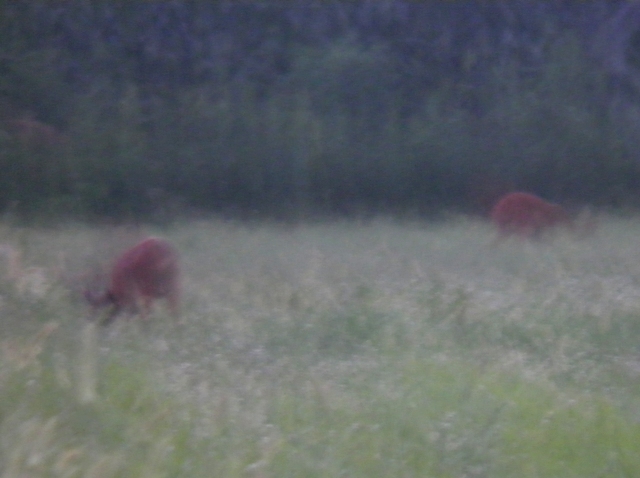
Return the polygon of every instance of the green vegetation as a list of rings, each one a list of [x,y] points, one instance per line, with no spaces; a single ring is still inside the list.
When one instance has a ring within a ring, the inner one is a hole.
[[[0,169],[0,477],[391,477],[626,477],[639,475],[640,405],[640,268],[637,264],[638,218],[601,216],[597,233],[580,239],[563,230],[532,243],[511,238],[494,244],[495,231],[484,222],[456,215],[460,212],[485,212],[496,196],[517,187],[572,206],[637,208],[640,176],[634,45],[638,32],[592,31],[615,12],[608,2],[250,2],[0,1]],[[105,328],[88,321],[82,290],[105,283],[105,266],[113,256],[145,234],[166,235],[180,250],[184,271],[183,326],[159,306],[149,322],[122,319]],[[615,67],[595,55],[593,41]],[[427,214],[440,220],[428,225],[417,220]],[[135,226],[95,225],[103,220]]]
[[[186,221],[164,229],[101,228],[69,224],[55,228],[2,226],[3,252],[21,250],[23,263],[0,269],[0,288],[3,329],[0,339],[0,473],[3,477],[256,476],[527,476],[630,477],[640,472],[637,444],[640,438],[637,345],[640,338],[637,252],[638,219],[601,217],[596,234],[579,240],[564,231],[534,243],[512,239],[491,247],[495,232],[486,223],[460,218],[437,224],[379,221],[362,224],[333,222],[299,226],[208,221]],[[160,303],[149,322],[120,320],[105,329],[85,320],[89,311],[78,293],[100,273],[99,264],[143,234],[163,234],[181,250],[184,273],[184,325],[175,324]]]
[[[195,2],[117,3],[94,0],[50,6],[45,2],[5,2],[0,4],[0,163],[0,209],[46,218],[61,214],[79,217],[130,217],[165,220],[193,208],[235,217],[303,218],[310,216],[359,216],[379,213],[436,214],[444,210],[483,212],[497,195],[513,188],[531,190],[551,200],[600,206],[637,206],[636,186],[639,180],[636,108],[633,93],[612,87],[610,74],[589,55],[593,32],[561,23],[583,4],[554,9],[555,2],[505,5],[468,4],[468,17],[444,3],[389,2],[385,10],[367,2],[328,2],[311,11],[289,2]],[[45,144],[12,131],[11,119],[27,114],[59,131],[59,141]],[[531,23],[527,29],[514,25],[511,19],[523,17]],[[340,32],[329,33],[323,25],[342,23]],[[362,26],[357,18],[369,18],[380,27]],[[498,39],[513,38],[508,48]],[[37,35],[31,24],[41,25]]]

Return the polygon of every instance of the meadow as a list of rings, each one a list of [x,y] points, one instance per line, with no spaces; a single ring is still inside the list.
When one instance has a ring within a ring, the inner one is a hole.
[[[600,216],[596,233],[582,239],[562,230],[536,241],[510,239],[494,245],[495,230],[484,220],[456,216],[437,222],[412,220],[329,221],[294,225],[191,219],[164,226],[113,227],[69,223],[55,227],[19,226],[7,220],[0,225],[5,260],[0,262],[0,477],[428,477],[627,477],[640,475],[640,259],[638,255],[639,220],[636,216]],[[82,300],[81,290],[103,278],[104,266],[115,253],[149,233],[169,238],[180,250],[184,275],[182,324],[175,323],[161,303],[148,322],[122,319],[105,328],[87,320],[91,310]],[[10,251],[21,251],[21,261],[10,260]]]

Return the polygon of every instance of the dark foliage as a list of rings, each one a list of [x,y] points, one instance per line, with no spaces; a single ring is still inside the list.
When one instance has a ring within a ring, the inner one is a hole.
[[[315,214],[430,213],[448,209],[480,211],[505,189],[528,189],[554,200],[603,205],[635,205],[640,172],[635,153],[638,122],[634,79],[636,26],[630,24],[616,72],[601,60],[603,52],[617,55],[620,41],[599,41],[599,54],[593,47],[594,31],[601,39],[618,38],[602,26],[625,6],[624,2],[516,1],[512,2],[314,1],[185,1],[130,2],[95,0],[58,2],[17,0],[0,2],[0,156],[4,172],[0,192],[0,208],[47,214],[58,212],[104,216],[171,216],[185,207],[234,215],[300,217]],[[60,141],[42,142],[10,126],[25,117],[53,130]]]

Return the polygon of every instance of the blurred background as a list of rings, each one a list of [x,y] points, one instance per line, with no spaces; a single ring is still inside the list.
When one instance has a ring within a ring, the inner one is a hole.
[[[302,219],[371,216],[432,217],[451,212],[484,214],[499,195],[514,189],[527,190],[568,206],[634,211],[640,204],[640,2],[542,0],[425,2],[399,0],[315,1],[166,1],[144,2],[85,0],[64,1],[0,0],[0,212],[18,217],[169,220],[186,214],[210,214],[236,218]]]

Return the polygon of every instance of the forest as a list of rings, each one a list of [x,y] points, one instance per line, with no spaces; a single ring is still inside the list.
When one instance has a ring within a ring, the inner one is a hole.
[[[20,217],[142,218],[164,220],[184,214],[203,213],[242,218],[364,217],[373,215],[430,216],[450,211],[483,214],[499,195],[514,189],[526,190],[574,208],[629,209],[638,208],[640,115],[640,8],[634,2],[604,1],[415,2],[406,0],[354,1],[185,1],[125,2],[99,0],[44,1],[0,1],[0,211]]]

